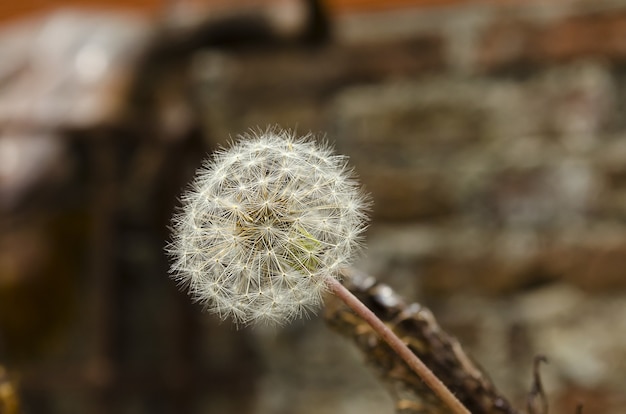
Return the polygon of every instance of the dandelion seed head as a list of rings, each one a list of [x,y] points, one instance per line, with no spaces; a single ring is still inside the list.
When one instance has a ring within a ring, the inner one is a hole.
[[[232,317],[239,325],[253,322],[282,323],[309,313],[320,305],[328,277],[337,278],[340,267],[350,264],[354,252],[358,250],[367,219],[365,212],[368,202],[347,164],[347,158],[333,153],[329,145],[316,143],[310,135],[298,138],[290,131],[271,128],[263,131],[243,135],[227,149],[218,150],[199,170],[189,190],[181,197],[182,207],[173,219],[173,237],[167,250],[173,260],[171,271],[172,277],[187,288],[192,298],[222,318]]]

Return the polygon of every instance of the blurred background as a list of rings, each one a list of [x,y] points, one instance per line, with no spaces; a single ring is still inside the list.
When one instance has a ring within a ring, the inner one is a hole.
[[[236,328],[200,311],[168,278],[164,246],[168,237],[168,223],[181,191],[207,153],[247,129],[276,124],[302,132],[320,132],[349,158],[375,202],[367,252],[356,265],[387,283],[407,299],[431,307],[443,327],[458,339],[519,409],[531,384],[532,357],[541,353],[551,360],[542,373],[553,414],[572,414],[580,401],[586,413],[618,414],[626,411],[626,0],[483,1],[473,0],[321,0],[191,1],[123,0],[65,1],[26,0],[0,3],[0,367],[0,412],[13,414],[16,391],[22,413],[117,413],[392,414],[394,403],[349,341],[327,328],[321,316],[278,329]]]

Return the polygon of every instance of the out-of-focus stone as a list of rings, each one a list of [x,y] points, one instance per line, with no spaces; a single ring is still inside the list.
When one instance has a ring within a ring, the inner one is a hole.
[[[452,200],[452,196],[447,191],[443,182],[436,172],[419,172],[409,169],[403,170],[372,166],[371,169],[362,164],[357,160],[353,160],[359,172],[359,177],[365,187],[366,191],[370,193],[377,207],[373,213],[375,217],[394,221],[399,220],[405,220],[409,218],[436,219],[443,217],[450,213]]]
[[[626,274],[624,268],[624,259],[626,255],[626,240],[622,240],[616,243],[612,242],[601,243],[595,234],[595,239],[590,233],[588,241],[575,245],[564,246],[555,243],[552,247],[544,252],[539,256],[537,266],[542,270],[544,275],[548,275],[556,279],[566,280],[589,291],[597,292],[617,290],[626,288]],[[585,234],[580,234],[580,238],[584,238]]]
[[[579,15],[566,15],[552,9],[552,16],[536,19],[542,14],[536,10],[525,16],[519,14],[515,16],[504,14],[482,29],[477,48],[476,56],[480,66],[488,69],[528,65],[539,65],[545,62],[560,62],[589,57],[606,58],[623,60],[626,55],[626,44],[623,39],[626,32],[626,15],[623,10],[613,10],[609,8]]]

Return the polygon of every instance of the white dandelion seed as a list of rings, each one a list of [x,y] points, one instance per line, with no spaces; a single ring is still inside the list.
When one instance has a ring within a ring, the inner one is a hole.
[[[237,323],[246,324],[256,321],[283,323],[307,313],[320,305],[323,292],[328,289],[327,278],[338,278],[339,269],[349,264],[359,244],[366,222],[365,208],[368,203],[347,165],[347,157],[333,154],[328,145],[315,143],[310,135],[298,139],[289,131],[271,128],[262,132],[244,135],[229,148],[218,151],[199,169],[190,189],[182,197],[182,210],[173,218],[173,240],[168,249],[174,260],[171,270],[174,279],[187,287],[191,296],[221,318],[232,317]]]

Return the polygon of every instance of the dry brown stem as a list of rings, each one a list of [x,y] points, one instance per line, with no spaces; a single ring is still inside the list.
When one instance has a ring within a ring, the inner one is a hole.
[[[498,391],[483,371],[463,350],[458,341],[440,328],[431,312],[418,304],[406,305],[391,288],[378,282],[372,277],[351,269],[345,272],[344,285],[396,333],[409,347],[458,398],[472,414],[514,414],[518,413]],[[326,317],[329,324],[354,341],[390,388],[395,399],[397,412],[409,414],[441,414],[450,412],[449,408],[444,404],[385,342],[380,340],[368,324],[339,301],[327,300]]]

